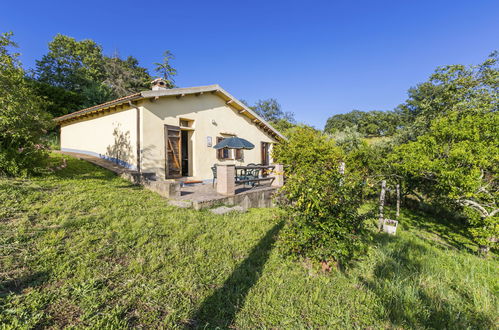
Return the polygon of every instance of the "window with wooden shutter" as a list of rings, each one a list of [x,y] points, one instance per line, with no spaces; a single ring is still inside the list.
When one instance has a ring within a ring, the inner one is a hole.
[[[234,159],[235,156],[236,158],[237,159],[242,159],[243,155],[242,154],[242,150],[238,150],[225,148],[223,149],[218,149],[217,152],[217,158],[221,160],[230,159]],[[217,144],[224,140],[224,138],[222,137],[218,137],[216,138]]]
[[[217,159],[223,159],[223,149],[220,149],[216,150],[217,154]],[[217,137],[216,140],[217,144],[221,142],[224,139],[221,137]]]
[[[235,159],[238,160],[243,160],[243,150],[241,149],[236,149],[235,152]]]

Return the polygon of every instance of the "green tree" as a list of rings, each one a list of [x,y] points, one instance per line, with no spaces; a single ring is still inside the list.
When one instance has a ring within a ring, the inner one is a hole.
[[[102,53],[102,48],[92,40],[88,39],[78,41],[71,37],[59,34],[58,33],[49,44],[49,52],[36,62],[36,71],[37,80],[57,87],[61,87],[67,90],[77,92],[82,92],[90,86],[92,82],[102,82],[105,78],[104,57]]]
[[[426,133],[435,119],[454,111],[461,111],[472,110],[479,107],[483,110],[497,111],[499,107],[499,56],[497,52],[493,52],[484,62],[477,65],[468,66],[462,65],[451,65],[440,67],[430,76],[429,80],[408,91],[409,99],[395,110],[404,118],[403,122],[410,123],[400,134],[398,138],[400,143],[414,141],[417,137]]]
[[[174,78],[177,74],[177,70],[171,65],[171,61],[176,57],[168,50],[166,50],[163,54],[163,61],[161,62],[154,63],[155,67],[155,71],[164,79],[166,83],[168,88],[174,88],[175,86],[175,82]]]
[[[360,148],[364,142],[362,134],[358,132],[357,126],[349,126],[333,135],[335,141],[338,146],[343,149],[343,151],[347,154],[355,150]]]
[[[356,127],[356,130],[365,137],[370,137],[391,136],[403,125],[402,118],[398,113],[391,111],[373,111],[363,112],[358,110],[354,110],[348,113],[335,115],[327,120],[324,131],[328,133],[334,134]]]
[[[472,109],[454,110],[434,120],[426,133],[418,137],[416,141],[399,146],[391,157],[394,167],[403,175],[410,178],[419,191],[430,198],[447,203],[451,206],[463,209],[469,220],[471,226],[470,230],[483,251],[487,251],[491,247],[496,248],[499,235],[499,182],[497,174],[499,169],[499,112],[490,110],[490,103],[480,96],[479,100],[484,101],[483,108],[479,103],[475,103],[476,108]]]
[[[294,117],[294,113],[283,111],[281,106],[275,98],[271,98],[264,100],[259,100],[252,106],[248,104],[245,100],[241,100],[244,104],[254,111],[266,121],[270,123],[276,129],[286,136],[291,132],[288,132],[298,125]],[[304,126],[302,123],[300,126]]]
[[[291,123],[295,123],[294,116],[291,112],[284,112],[281,106],[275,98],[271,98],[264,100],[259,100],[250,108],[253,110],[266,121],[273,123],[277,122],[281,120],[285,120]]]
[[[42,168],[47,152],[41,141],[42,138],[51,124],[47,114],[40,110],[41,100],[33,94],[29,83],[25,78],[25,73],[18,59],[18,53],[11,53],[9,49],[17,46],[11,39],[13,33],[3,33],[0,37],[0,174],[4,175],[23,176],[37,172]]]
[[[341,149],[336,146],[335,142],[330,136],[321,133],[311,127],[303,126],[298,126],[291,131],[287,141],[283,141],[274,147],[272,157],[277,163],[281,163],[287,165],[286,173],[293,173],[299,168],[313,167],[332,159],[339,160],[338,156],[342,154]]]
[[[139,91],[148,89],[152,78],[149,74],[147,69],[140,66],[138,60],[132,56],[128,56],[125,60],[121,59],[118,55],[111,57],[104,57],[105,80],[102,82],[111,89],[113,97],[121,97],[138,92]]]
[[[35,95],[42,99],[41,108],[44,111],[55,117],[61,116],[67,114],[83,107],[85,100],[83,95],[79,93],[67,90],[61,87],[57,87],[37,80],[32,78],[27,78],[28,81]]]
[[[148,88],[152,79],[147,70],[139,65],[138,60],[132,56],[122,59],[117,55],[110,57],[103,55],[102,47],[92,40],[87,39],[79,41],[73,38],[58,33],[49,44],[49,52],[37,61],[34,76],[34,90],[41,97],[47,101],[49,112],[53,114],[65,114],[79,109],[83,107],[88,107],[143,90]]]

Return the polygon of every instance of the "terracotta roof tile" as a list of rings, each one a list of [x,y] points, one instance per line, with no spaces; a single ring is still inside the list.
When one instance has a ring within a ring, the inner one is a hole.
[[[70,113],[53,119],[56,121],[63,121],[63,120],[79,116],[79,115],[87,112],[91,112],[93,110],[98,110],[102,108],[106,108],[108,106],[116,103],[120,103],[123,101],[125,101],[139,97],[141,97],[141,93],[139,92],[116,99],[100,104],[87,108]]]

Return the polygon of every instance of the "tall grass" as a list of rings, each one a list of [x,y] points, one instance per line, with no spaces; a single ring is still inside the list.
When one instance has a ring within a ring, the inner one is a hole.
[[[123,328],[132,327],[147,328],[222,327],[251,328],[255,327],[284,328],[310,327],[349,328],[494,328],[497,324],[499,263],[493,258],[483,259],[475,255],[466,236],[433,218],[407,211],[403,213],[398,236],[375,235],[369,253],[347,270],[323,273],[318,266],[305,261],[297,262],[284,259],[274,247],[281,226],[278,209],[252,209],[248,213],[218,216],[205,211],[178,209],[167,205],[164,199],[118,178],[111,173],[84,162],[69,158],[67,168],[45,176],[26,180],[0,179],[0,323],[2,328],[64,327]],[[60,162],[63,156],[55,155],[51,161]]]

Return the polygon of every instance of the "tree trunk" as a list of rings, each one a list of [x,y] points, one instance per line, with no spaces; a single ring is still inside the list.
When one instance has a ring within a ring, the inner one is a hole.
[[[379,201],[379,213],[378,230],[381,231],[384,219],[383,211],[384,207],[386,190],[386,180],[382,180],[381,183],[381,189]]]
[[[488,254],[490,250],[490,246],[495,244],[498,240],[498,238],[496,237],[491,237],[487,240],[491,243],[487,245],[479,245],[479,253],[486,257]]]
[[[396,199],[397,197],[396,206],[396,220],[398,220],[400,213],[400,184],[396,184]]]

